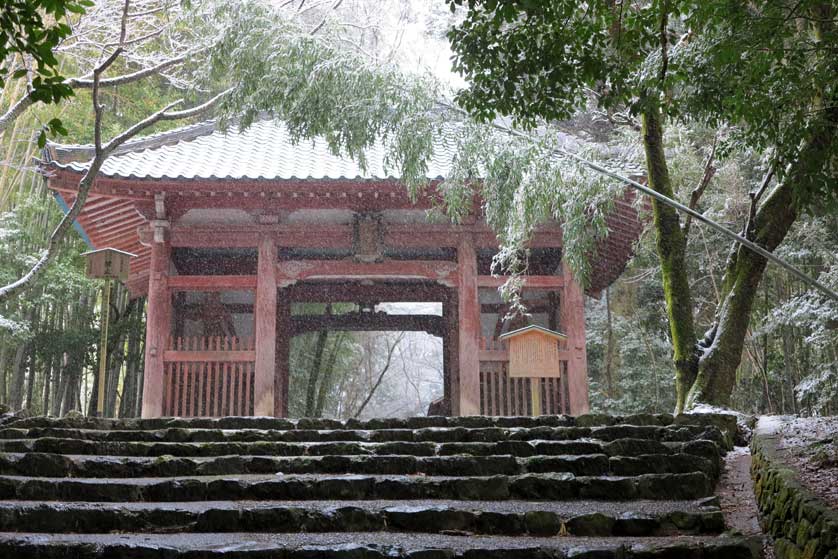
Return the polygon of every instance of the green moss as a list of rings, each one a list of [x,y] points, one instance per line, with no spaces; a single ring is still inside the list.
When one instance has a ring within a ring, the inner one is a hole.
[[[682,230],[678,213],[671,207],[653,199],[652,203],[658,255],[660,261],[662,280],[676,369],[676,413],[681,413],[685,405],[688,392],[697,374],[698,359],[695,349],[696,340],[691,292],[685,261],[686,239]],[[654,190],[670,198],[674,197],[663,144],[663,129],[658,104],[649,102],[642,116],[642,131],[649,185]]]

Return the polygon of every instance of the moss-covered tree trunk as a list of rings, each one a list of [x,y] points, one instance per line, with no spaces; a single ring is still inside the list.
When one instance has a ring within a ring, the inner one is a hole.
[[[688,396],[687,405],[703,402],[718,405],[728,405],[740,362],[754,299],[766,266],[765,258],[741,246],[733,252],[727,266],[721,289],[722,298],[717,313],[717,326],[699,363],[698,374]],[[811,137],[801,149],[798,159],[788,167],[782,179],[769,194],[756,213],[749,238],[769,251],[774,251],[786,236],[797,217],[800,197],[794,194],[809,192],[808,182],[826,171],[838,130],[838,109],[834,101],[823,113],[823,118],[813,127]]]
[[[800,124],[808,128],[808,134],[795,159],[788,164],[778,183],[759,206],[746,233],[750,240],[773,252],[784,239],[797,218],[800,207],[810,201],[806,197],[819,189],[814,182],[830,175],[830,169],[834,169],[835,138],[838,133],[838,92],[833,88],[824,90],[812,102],[811,120]],[[734,385],[756,292],[766,266],[766,261],[762,256],[740,246],[731,252],[721,289],[721,302],[718,308],[716,326],[699,363],[698,374],[688,396],[687,405],[702,402],[719,405],[728,405]],[[812,6],[809,21],[801,21],[801,31],[816,41],[835,40],[834,9],[827,3]],[[826,186],[834,188],[834,182]]]
[[[683,411],[686,396],[696,377],[698,361],[696,349],[696,338],[691,291],[685,261],[686,239],[681,227],[679,215],[674,208],[653,199],[652,203],[657,250],[661,266],[661,273],[676,371],[676,413]],[[658,103],[649,100],[642,115],[642,134],[646,160],[649,187],[670,198],[674,197],[663,145],[663,129],[661,112]]]

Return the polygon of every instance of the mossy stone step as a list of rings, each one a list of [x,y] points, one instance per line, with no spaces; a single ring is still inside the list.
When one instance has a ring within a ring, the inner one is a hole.
[[[55,418],[51,417],[13,418],[6,423],[21,427],[59,427],[101,429],[156,429],[174,427],[220,429],[313,429],[317,430],[346,429],[362,430],[383,429],[417,429],[429,427],[493,427],[580,426],[584,427],[605,426],[620,424],[666,426],[674,423],[703,425],[714,424],[719,425],[722,420],[702,414],[684,414],[676,418],[668,414],[641,414],[625,416],[613,416],[601,414],[589,414],[575,417],[558,415],[528,416],[477,416],[449,417],[437,416],[401,418],[375,418],[367,420],[350,419],[345,421],[317,418],[286,419],[282,418],[264,417],[178,418],[169,417],[148,419],[130,418],[123,419],[79,417]]]
[[[684,425],[673,425],[665,427],[647,426],[616,425],[596,428],[578,427],[549,427],[515,428],[488,427],[474,428],[445,428],[358,430],[253,430],[185,429],[174,428],[145,431],[124,430],[102,431],[84,429],[48,428],[26,429],[12,428],[0,429],[0,450],[13,451],[18,441],[37,440],[47,444],[51,441],[62,440],[69,447],[74,440],[80,450],[93,441],[101,444],[175,442],[185,443],[238,442],[264,443],[271,442],[300,443],[346,442],[416,442],[449,443],[524,441],[567,441],[594,440],[611,442],[623,439],[645,440],[663,442],[683,442],[700,439],[722,443],[725,437],[716,426]]]
[[[277,534],[259,533],[126,535],[122,534],[75,534],[59,535],[0,533],[0,555],[24,559],[65,559],[69,557],[80,559],[97,559],[127,557],[134,559],[180,557],[195,559],[209,557],[221,559],[257,558],[308,559],[327,557],[334,559],[524,559],[559,559],[582,558],[616,559],[663,558],[696,559],[752,559],[753,555],[747,541],[742,538],[686,536],[667,538],[631,538],[619,540],[603,538],[527,538],[500,536],[463,536],[430,534],[368,533]]]
[[[55,478],[0,476],[0,499],[128,502],[133,501],[264,500],[322,500],[341,499],[362,500],[379,499],[536,500],[560,500],[583,499],[620,500],[645,499],[658,500],[703,498],[712,494],[712,481],[705,473],[695,472],[679,474],[647,474],[630,477],[608,476],[596,477],[554,473],[538,474],[455,477],[396,475],[280,475],[197,476],[161,478]]]
[[[430,501],[224,502],[170,503],[69,503],[0,501],[0,531],[95,533],[117,532],[167,533],[175,526],[182,532],[340,532],[395,531],[433,533],[457,531],[483,535],[598,536],[648,536],[721,533],[725,526],[721,511],[711,503],[694,501],[676,502],[608,503],[586,502],[573,506],[551,503],[537,503]]]

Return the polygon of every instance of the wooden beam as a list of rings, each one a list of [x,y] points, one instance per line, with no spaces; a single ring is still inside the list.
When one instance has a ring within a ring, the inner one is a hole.
[[[561,289],[565,284],[564,276],[537,276],[522,276],[523,283],[524,287],[536,289]],[[501,276],[481,275],[477,277],[478,287],[493,288],[497,288],[505,284],[508,280],[510,276]]]
[[[100,235],[130,228],[133,232],[138,227],[146,222],[145,219],[140,216],[136,216],[135,218],[131,218],[124,220],[120,220],[115,223],[110,223],[103,226],[92,226],[98,236]]]
[[[480,411],[479,360],[480,312],[478,295],[477,268],[477,261],[475,248],[471,239],[464,237],[460,241],[457,254],[458,264],[458,286],[459,352],[459,415],[478,415]]]
[[[342,224],[286,223],[272,224],[260,224],[255,221],[251,224],[235,225],[212,224],[192,225],[173,224],[171,231],[171,242],[173,247],[257,247],[259,235],[272,234],[279,246],[301,248],[352,248],[352,225]],[[467,225],[424,223],[405,224],[385,223],[384,245],[389,249],[408,248],[424,248],[457,247],[461,234],[473,237],[476,248],[497,248],[498,244],[495,234],[484,222]],[[560,247],[562,242],[560,225],[552,224],[536,230],[529,245],[533,247]],[[194,208],[201,208],[202,204],[198,203]]]
[[[202,275],[185,275],[181,276],[171,276],[169,279],[169,286],[174,290],[218,291],[221,290],[246,290],[257,289],[258,280],[258,276],[248,275],[241,276],[221,275],[204,276]]]
[[[163,412],[164,370],[164,353],[168,337],[171,317],[171,308],[168,281],[169,258],[171,250],[167,243],[152,243],[148,293],[143,394],[141,414],[143,418],[152,418],[161,417]]]
[[[276,274],[277,248],[273,239],[267,236],[260,240],[258,252],[258,264],[255,312],[255,344],[256,351],[254,393],[254,414],[258,416],[271,416],[280,414],[275,405],[275,386],[277,300],[277,281]]]
[[[481,362],[509,362],[509,351],[506,349],[496,349],[492,350],[484,349],[479,350],[479,358]],[[569,361],[573,355],[571,351],[559,349],[558,353],[560,361]]]
[[[334,315],[296,315],[291,317],[291,327],[294,334],[323,330],[337,331],[421,331],[437,336],[442,336],[444,325],[443,317],[435,315],[394,315],[383,313],[354,312]]]
[[[165,362],[251,362],[255,361],[256,352],[252,350],[220,351],[185,351],[165,350],[163,358]]]
[[[366,285],[359,282],[305,282],[292,285],[283,289],[290,301],[297,302],[349,302],[375,304],[385,302],[444,302],[448,296],[448,288],[436,283],[425,281],[395,282],[381,282],[370,285]]]
[[[111,199],[110,205],[99,207],[94,210],[83,209],[80,217],[91,223],[95,223],[102,219],[106,219],[112,216],[120,215],[128,213],[136,213],[134,203],[130,201],[124,202],[115,199]]]
[[[428,280],[451,286],[457,285],[457,265],[446,261],[392,260],[373,263],[362,263],[349,260],[291,260],[281,262],[278,266],[278,280],[281,285],[288,285],[300,281],[337,279],[345,281],[374,279],[381,280]]]

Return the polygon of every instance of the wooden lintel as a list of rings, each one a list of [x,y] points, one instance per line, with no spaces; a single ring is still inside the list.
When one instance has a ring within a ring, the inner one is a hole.
[[[187,351],[165,350],[163,358],[164,362],[255,362],[255,350],[221,351]]]
[[[359,282],[333,281],[331,282],[306,282],[298,283],[283,289],[284,296],[288,301],[321,303],[328,302],[347,302],[376,304],[384,302],[442,302],[448,299],[450,289],[436,283],[426,282],[399,282],[377,283],[370,285],[364,285]]]
[[[558,275],[556,276],[522,276],[521,278],[525,287],[547,289],[559,289],[565,286],[565,281],[563,276]],[[507,282],[510,276],[500,276],[480,275],[478,278],[478,287],[492,287],[496,288],[501,286]]]
[[[169,279],[169,286],[171,289],[188,290],[204,290],[208,291],[221,290],[226,290],[255,289],[257,282],[257,276],[253,275],[240,276],[220,275],[215,275],[211,276],[171,276]]]
[[[457,277],[457,266],[454,262],[442,261],[394,260],[372,263],[362,263],[351,260],[290,260],[280,262],[277,267],[278,283],[287,285],[306,280],[385,280],[429,280],[452,286],[456,285]]]
[[[441,337],[444,326],[444,320],[442,316],[434,315],[390,315],[383,313],[368,313],[355,312],[335,315],[300,315],[292,316],[290,320],[292,330],[295,335],[313,331],[327,330],[332,331],[418,331]]]
[[[175,222],[171,229],[171,246],[200,248],[209,247],[256,247],[261,237],[267,234],[272,236],[279,247],[310,248],[338,248],[351,249],[353,242],[352,225],[299,223],[293,224],[278,223],[274,224],[258,223],[255,219],[253,224],[239,225],[179,225]],[[460,225],[426,223],[404,224],[386,223],[384,230],[383,241],[385,249],[458,247],[460,236],[465,234],[474,239],[476,248],[496,248],[498,244],[494,233],[483,223]],[[536,232],[530,244],[533,247],[561,247],[561,231],[557,225]]]

